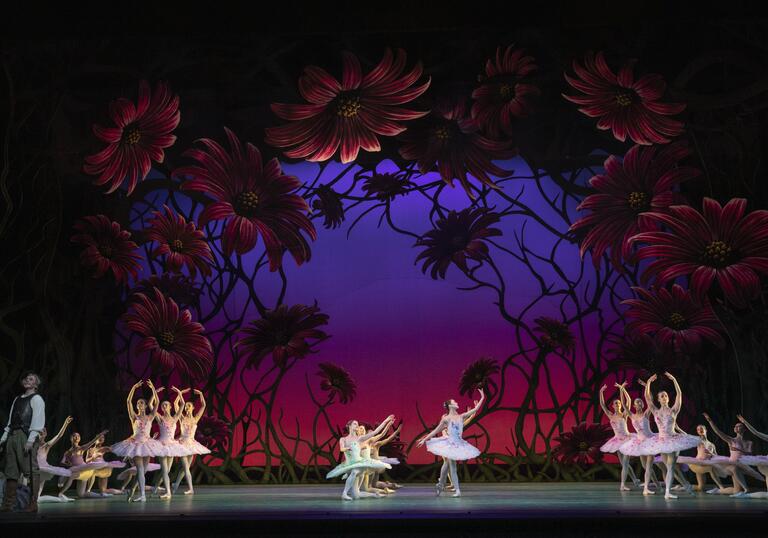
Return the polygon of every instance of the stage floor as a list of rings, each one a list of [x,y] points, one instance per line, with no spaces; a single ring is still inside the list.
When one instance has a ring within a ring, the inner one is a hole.
[[[392,496],[348,502],[340,500],[341,485],[198,487],[194,496],[177,495],[169,502],[152,497],[145,503],[127,503],[124,496],[101,499],[78,500],[74,503],[43,504],[37,517],[25,519],[24,525],[40,525],[61,531],[68,528],[79,534],[106,528],[109,536],[134,533],[142,525],[158,530],[162,527],[180,529],[179,524],[195,532],[207,528],[205,535],[235,536],[249,528],[284,533],[313,528],[312,534],[340,535],[370,528],[389,529],[388,534],[402,533],[403,528],[430,530],[437,521],[444,531],[481,528],[509,533],[504,529],[529,530],[559,527],[566,534],[581,535],[575,531],[592,529],[583,536],[601,535],[602,527],[607,532],[618,524],[624,529],[647,522],[658,530],[673,525],[692,530],[695,523],[711,530],[723,523],[733,531],[734,525],[742,531],[761,530],[768,511],[768,500],[699,494],[692,496],[681,494],[678,500],[665,500],[660,494],[645,498],[638,490],[620,494],[615,483],[516,483],[491,485],[465,484],[462,498],[436,497],[433,488],[425,484],[407,485]]]

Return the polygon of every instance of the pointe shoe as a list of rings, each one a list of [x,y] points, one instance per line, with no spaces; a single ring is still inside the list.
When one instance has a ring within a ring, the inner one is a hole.
[[[457,489],[453,494],[452,497],[456,498],[461,497],[461,491]]]
[[[190,495],[194,494],[194,490],[193,489],[189,489],[185,491],[184,490],[184,495]]]
[[[644,489],[643,494],[645,496],[655,495],[655,492],[648,489]]]
[[[710,494],[710,495],[714,494],[718,494],[720,493],[720,489],[718,488],[713,488],[705,491],[706,494]]]
[[[620,487],[620,491],[630,491],[630,488],[625,485],[621,485]]]
[[[743,497],[747,495],[747,492],[745,491],[740,491],[742,492],[735,493],[730,495],[730,497],[738,498],[739,497]]]
[[[388,494],[396,493],[395,492],[395,490],[387,487],[384,491]]]
[[[445,488],[440,482],[438,482],[435,487],[436,492],[436,496],[440,496],[442,492]]]
[[[169,500],[173,497],[172,496],[170,493],[166,493],[162,495],[160,495],[159,499]]]
[[[664,497],[666,499],[678,499],[678,496],[670,493],[666,493]]]
[[[346,501],[350,501],[354,500],[353,498],[346,494],[342,494],[341,497],[342,500]]]

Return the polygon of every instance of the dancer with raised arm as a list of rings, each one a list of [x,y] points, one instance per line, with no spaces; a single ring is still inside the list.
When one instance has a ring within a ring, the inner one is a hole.
[[[99,494],[91,493],[87,490],[88,482],[94,475],[96,471],[108,466],[107,462],[87,462],[85,459],[87,451],[96,443],[99,437],[105,434],[107,429],[98,434],[90,441],[82,445],[80,443],[81,437],[78,432],[73,432],[70,437],[71,447],[63,454],[62,463],[69,466],[70,475],[59,491],[59,495],[63,495],[69,488],[73,482],[77,481],[76,491],[79,498],[98,497],[102,497]]]
[[[140,496],[137,500],[129,495],[128,500],[133,501],[145,502],[145,475],[147,464],[152,456],[164,454],[164,447],[156,440],[152,438],[150,434],[152,423],[157,413],[158,394],[152,382],[148,379],[147,384],[152,393],[149,405],[143,398],[137,399],[135,411],[133,405],[133,398],[136,390],[143,384],[140,380],[132,386],[126,401],[129,416],[133,430],[132,436],[125,440],[112,445],[112,452],[120,457],[132,459],[137,470],[136,475]]]
[[[372,459],[376,459],[392,465],[397,465],[401,462],[396,458],[384,457],[379,454],[380,448],[388,444],[398,437],[402,427],[402,423],[388,437],[381,439],[386,433],[385,431],[380,438],[370,443]],[[403,487],[395,482],[389,482],[380,480],[381,470],[376,470],[373,475],[372,482],[374,487],[382,489],[387,493],[392,493],[397,489]]]
[[[464,413],[458,414],[458,404],[452,399],[443,403],[444,407],[447,412],[441,419],[437,427],[419,441],[417,447],[426,444],[428,451],[438,456],[446,458],[448,462],[447,470],[441,468],[441,474],[436,487],[436,494],[439,496],[445,488],[446,482],[446,476],[450,473],[455,490],[453,497],[461,497],[461,492],[457,472],[456,461],[463,461],[475,458],[480,455],[480,451],[475,447],[463,439],[462,435],[465,421],[467,417],[477,413],[485,401],[485,395],[482,389],[478,389],[480,397],[478,404],[472,409]],[[449,430],[446,437],[434,438],[445,429]]]
[[[126,464],[122,461],[105,461],[104,456],[111,451],[111,446],[104,446],[105,440],[105,435],[101,434],[97,436],[96,441],[86,452],[85,462],[90,463],[100,463],[105,465],[102,468],[95,470],[88,482],[87,493],[90,493],[95,482],[98,481],[101,496],[106,497],[123,493],[121,489],[108,488],[108,480],[115,469],[125,468]]]
[[[608,453],[615,453],[619,460],[621,465],[620,491],[630,491],[626,484],[626,480],[629,473],[635,485],[639,485],[639,481],[635,475],[629,464],[629,457],[621,452],[621,448],[635,436],[628,431],[627,421],[629,417],[629,411],[620,398],[613,401],[613,413],[609,410],[605,402],[604,393],[608,386],[603,385],[599,392],[599,404],[604,413],[609,418],[609,423],[615,435],[600,447],[601,452]]]
[[[395,416],[390,414],[376,429],[362,436],[358,436],[357,431],[359,424],[357,420],[350,420],[347,425],[348,435],[339,439],[339,448],[344,457],[345,461],[337,466],[328,473],[326,478],[330,479],[338,476],[347,475],[344,488],[341,496],[342,500],[349,501],[365,497],[371,497],[375,495],[365,492],[360,492],[358,479],[361,472],[367,469],[381,470],[391,468],[390,465],[379,460],[365,459],[361,456],[361,444],[381,433],[384,428],[388,428]]]
[[[675,474],[676,464],[679,452],[696,447],[699,443],[698,437],[676,432],[676,419],[682,407],[682,391],[675,377],[667,371],[664,375],[672,381],[676,394],[675,400],[672,406],[669,405],[670,398],[666,391],[660,391],[657,395],[659,406],[655,404],[651,389],[652,384],[657,378],[656,374],[652,375],[648,380],[645,387],[645,394],[646,404],[650,408],[657,426],[658,432],[657,436],[648,443],[660,455],[665,466],[665,499],[674,499],[678,497],[671,493],[672,482]]]
[[[729,457],[719,456],[713,458],[721,467],[730,473],[732,480],[732,487],[721,489],[715,493],[726,494],[738,497],[748,493],[748,488],[744,475],[747,474],[761,481],[763,477],[756,471],[741,461],[744,457],[752,455],[752,442],[743,438],[747,427],[742,423],[736,423],[733,428],[735,435],[730,437],[718,428],[707,413],[702,414],[715,434],[729,446]]]
[[[38,502],[71,502],[75,500],[61,493],[57,496],[42,496],[43,487],[46,481],[56,476],[68,479],[71,475],[71,471],[65,468],[49,465],[47,460],[50,449],[62,438],[69,424],[73,421],[73,417],[68,416],[57,434],[49,440],[46,440],[47,431],[44,427],[40,434],[40,446],[37,452],[37,457],[40,474],[39,487],[37,492]]]
[[[174,404],[178,415],[180,409],[181,409],[179,445],[183,454],[180,458],[184,469],[179,471],[173,487],[174,494],[179,487],[182,477],[186,477],[187,489],[184,494],[194,494],[193,482],[190,469],[195,455],[204,455],[212,453],[209,449],[194,439],[198,423],[206,410],[206,401],[203,394],[200,390],[194,389],[194,393],[200,401],[200,408],[195,412],[193,403],[184,401],[183,394],[191,389],[186,389],[177,393],[177,397]]]
[[[692,488],[696,491],[705,491],[706,483],[706,475],[710,476],[719,490],[725,488],[719,478],[728,476],[726,470],[716,463],[717,459],[717,453],[715,445],[708,438],[708,432],[706,426],[699,424],[696,428],[696,432],[699,438],[699,443],[697,446],[697,453],[695,457],[681,456],[678,459],[678,463],[687,465],[691,471],[695,473],[697,481],[697,485]]]
[[[443,468],[445,468],[446,475],[447,479],[445,489],[445,491],[454,492],[456,487],[453,485],[450,473],[447,472],[448,468],[448,460],[445,458],[443,458],[443,464],[440,473],[444,473]],[[467,407],[466,411],[470,414],[466,417],[464,421],[464,428],[466,428],[473,419],[476,413],[471,411],[478,405],[478,400],[474,400],[472,405]],[[441,434],[444,437],[448,435],[448,430],[445,428]]]
[[[753,498],[768,498],[768,456],[764,455],[754,456],[756,455],[745,455],[740,458],[740,462],[748,465],[757,467],[758,469],[765,479],[766,485],[766,492],[757,492],[746,494],[746,496]],[[768,441],[768,435],[759,431],[755,428],[741,415],[737,415],[737,419],[755,436],[765,441]]]
[[[649,488],[652,481],[655,485],[657,481],[653,468],[654,452],[655,448],[650,443],[656,436],[651,429],[649,416],[651,408],[646,408],[642,398],[635,398],[633,402],[626,388],[626,382],[621,384],[614,384],[619,389],[624,408],[629,410],[632,403],[634,404],[634,412],[630,412],[629,417],[635,431],[635,435],[620,447],[619,452],[628,458],[633,457],[639,457],[644,470],[643,495],[653,495],[654,491]]]
[[[177,394],[175,402],[175,413],[172,411],[171,404],[168,400],[164,400],[160,405],[160,411],[156,413],[155,418],[159,427],[159,435],[157,440],[162,446],[162,453],[154,454],[160,461],[162,473],[162,478],[165,491],[159,498],[171,500],[172,495],[170,477],[170,471],[174,458],[185,456],[187,453],[175,438],[178,423],[181,417],[180,406],[181,391],[176,387],[171,387]],[[158,391],[159,392],[165,388],[161,387]]]
[[[379,488],[375,485],[375,481],[374,477],[376,472],[373,468],[362,470],[358,477],[358,489],[362,492],[372,493],[376,498],[391,492],[385,488]],[[360,453],[362,458],[383,461],[378,458],[373,458],[372,443],[382,438],[389,430],[391,422],[382,429],[380,433],[360,443]],[[359,438],[363,438],[366,434],[367,430],[365,426],[361,424],[357,428],[356,432]],[[385,462],[391,465],[391,462]]]

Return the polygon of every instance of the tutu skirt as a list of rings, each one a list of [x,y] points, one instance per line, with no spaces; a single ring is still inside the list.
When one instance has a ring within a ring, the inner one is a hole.
[[[109,464],[96,462],[92,462],[73,466],[69,468],[70,476],[76,480],[86,480],[95,475],[95,472],[107,466]]]
[[[133,437],[112,445],[111,450],[112,453],[122,458],[165,456],[166,452],[165,448],[159,441],[150,438],[148,439],[138,440]]]
[[[135,466],[133,466],[126,469],[119,474],[116,478],[121,481],[128,479],[128,478],[136,475],[137,469]],[[146,467],[146,472],[153,472],[158,470],[162,467],[158,464],[154,463],[149,463]]]
[[[391,465],[378,460],[368,459],[355,460],[357,461],[344,462],[333,469],[327,474],[326,478],[328,479],[347,474],[351,471],[359,469],[368,470],[380,470],[391,469]]]
[[[739,457],[739,462],[745,465],[750,466],[764,466],[768,467],[768,456],[760,456],[747,455]]]
[[[480,451],[476,447],[462,439],[453,439],[450,437],[441,437],[431,439],[426,442],[426,447],[428,451],[438,456],[444,457],[451,460],[458,461],[462,461],[472,459],[480,455]]]
[[[385,457],[379,457],[378,460],[388,464],[391,465],[396,465],[400,464],[399,460],[397,458]]]
[[[212,453],[209,449],[197,441],[193,439],[185,439],[181,438],[178,440],[178,444],[182,453],[181,456],[198,455],[204,455]]]
[[[158,441],[162,448],[162,454],[156,454],[156,456],[163,457],[179,457],[188,455],[187,451],[175,440],[167,440],[169,441],[162,442]]]
[[[694,473],[706,473],[712,471],[714,471],[718,477],[728,477],[728,472],[716,461],[712,461],[716,458],[701,459],[687,456],[681,456],[676,459],[679,464],[687,465]]]
[[[620,451],[624,445],[635,437],[634,435],[616,435],[611,439],[609,440],[600,447],[600,451],[606,453],[614,453]]]
[[[652,442],[656,436],[654,435],[647,437],[642,437],[635,435],[623,444],[619,449],[620,452],[626,455],[635,457],[646,456],[652,456],[657,454],[657,452],[653,452],[655,446]]]
[[[67,477],[67,478],[71,476],[71,470],[61,467],[57,467],[46,464],[44,465],[39,465],[39,470],[41,474],[47,475],[50,477],[54,476]]]
[[[697,447],[700,442],[699,437],[686,434],[675,434],[662,437],[658,435],[648,439],[643,445],[643,449],[647,451],[647,454],[665,454],[679,452]]]

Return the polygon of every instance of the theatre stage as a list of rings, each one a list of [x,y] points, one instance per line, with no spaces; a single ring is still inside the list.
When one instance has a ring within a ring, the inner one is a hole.
[[[146,503],[127,503],[124,496],[101,499],[89,499],[63,504],[43,504],[37,517],[17,515],[0,519],[0,530],[22,527],[52,536],[99,535],[105,537],[165,534],[195,536],[330,536],[353,535],[528,536],[648,536],[661,532],[673,532],[678,536],[709,536],[726,531],[740,535],[765,535],[768,522],[768,499],[751,499],[699,494],[693,497],[682,493],[677,501],[666,501],[659,495],[644,498],[638,490],[620,494],[615,483],[515,483],[511,484],[465,484],[462,498],[436,497],[433,488],[426,484],[407,485],[392,496],[348,502],[340,501],[341,485],[197,487],[195,496],[176,495],[170,502],[151,497]]]

